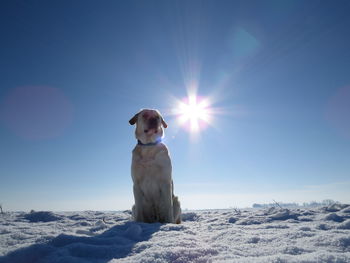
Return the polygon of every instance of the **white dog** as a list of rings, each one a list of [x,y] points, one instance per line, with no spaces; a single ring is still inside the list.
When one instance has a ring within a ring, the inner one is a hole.
[[[161,142],[163,135],[163,127],[166,129],[167,125],[158,111],[149,109],[143,109],[128,121],[132,125],[136,124],[135,136],[138,140],[138,144],[135,147],[132,153],[132,164],[131,169],[132,175],[135,204],[132,209],[134,220],[149,223],[155,222],[168,223],[181,223],[181,210],[179,201],[173,192],[172,169],[171,162],[167,147]]]

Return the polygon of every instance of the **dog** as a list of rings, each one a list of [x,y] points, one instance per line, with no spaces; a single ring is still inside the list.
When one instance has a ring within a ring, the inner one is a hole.
[[[171,161],[167,147],[162,141],[164,134],[163,128],[168,128],[166,123],[158,110],[150,109],[143,109],[132,117],[128,122],[132,125],[136,124],[135,135],[138,142],[132,152],[132,159],[131,172],[133,183],[133,190],[135,203],[132,209],[132,215],[135,221],[149,223],[159,222],[162,223],[181,223],[181,211],[179,199],[174,194],[174,188],[172,178],[172,168]]]

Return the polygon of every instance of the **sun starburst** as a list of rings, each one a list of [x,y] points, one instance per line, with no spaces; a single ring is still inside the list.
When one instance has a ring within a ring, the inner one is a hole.
[[[207,98],[198,97],[196,94],[192,94],[177,103],[178,104],[174,110],[174,113],[177,117],[179,124],[187,129],[191,132],[197,132],[203,129],[210,123],[211,119],[211,111],[209,99]]]

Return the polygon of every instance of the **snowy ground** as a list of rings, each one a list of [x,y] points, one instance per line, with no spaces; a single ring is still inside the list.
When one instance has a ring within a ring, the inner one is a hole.
[[[126,262],[311,262],[350,262],[350,205],[334,205],[328,207],[308,209],[284,209],[274,208],[258,210],[214,210],[187,212],[183,214],[183,223],[179,225],[171,224],[148,224],[131,222],[130,212],[96,212],[92,211],[56,213],[45,212],[23,213],[7,213],[0,216],[0,263],[36,262],[55,263],[70,262],[74,263],[93,262],[105,263]]]

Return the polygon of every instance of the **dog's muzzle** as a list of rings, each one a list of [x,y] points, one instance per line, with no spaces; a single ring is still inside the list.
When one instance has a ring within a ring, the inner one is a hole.
[[[148,122],[148,129],[145,129],[144,132],[147,133],[152,130],[154,130],[155,133],[159,132],[158,131],[158,119],[154,117],[153,117],[149,119]]]

